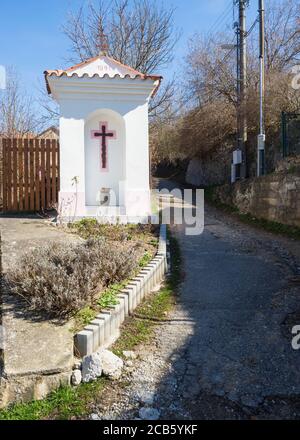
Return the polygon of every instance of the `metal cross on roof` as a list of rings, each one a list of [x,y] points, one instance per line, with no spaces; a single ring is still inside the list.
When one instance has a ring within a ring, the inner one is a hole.
[[[98,38],[99,40],[98,47],[100,55],[100,56],[107,55],[108,53],[109,48],[108,39],[107,35],[104,33],[104,29],[102,24],[101,22],[99,29],[99,33]]]

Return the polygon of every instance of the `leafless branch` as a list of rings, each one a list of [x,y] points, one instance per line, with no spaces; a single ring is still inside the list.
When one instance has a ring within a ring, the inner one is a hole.
[[[37,132],[41,126],[41,122],[36,112],[34,100],[22,90],[20,79],[15,69],[9,68],[7,72],[7,83],[6,88],[0,95],[0,135],[9,137],[14,136],[23,136],[28,134]]]
[[[173,59],[173,52],[178,36],[174,30],[174,8],[165,8],[162,4],[152,0],[135,0],[131,3],[127,0],[114,0],[110,2],[102,0],[97,3],[93,2],[86,7],[81,7],[77,13],[70,14],[66,23],[63,28],[64,32],[71,41],[71,51],[73,55],[70,61],[81,61],[97,55],[99,51],[98,43],[100,25],[103,26],[109,41],[109,51],[112,57],[144,73],[152,73],[156,70],[167,66]]]

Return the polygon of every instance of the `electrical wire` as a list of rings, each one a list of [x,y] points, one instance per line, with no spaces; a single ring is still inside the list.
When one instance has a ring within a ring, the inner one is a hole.
[[[207,32],[210,33],[212,32],[215,27],[218,27],[223,20],[224,18],[227,14],[229,9],[227,4],[225,9],[218,17],[215,21],[211,26]]]
[[[222,13],[208,31],[208,35],[212,33],[212,31],[216,32],[216,29],[220,28],[220,27],[227,18],[232,11],[233,15],[233,20],[235,23],[235,7],[237,4],[234,0],[230,0],[230,2]],[[236,49],[236,46],[229,50],[222,60],[217,61],[217,65],[212,69],[211,74],[216,75],[218,74],[217,70],[219,65],[221,67],[224,62],[229,58]],[[206,92],[200,97],[205,99],[206,97],[209,98],[200,104],[205,106],[210,100],[216,98],[222,94],[218,92],[215,94],[211,94],[211,92]],[[258,22],[258,18],[257,18],[246,33],[245,37],[247,38],[253,31],[255,27]],[[234,36],[232,43],[236,40]]]
[[[231,5],[231,0],[230,1],[228,5],[227,5],[225,9],[213,24],[207,32],[208,35],[215,33],[219,30],[221,26],[226,20],[231,13],[232,3]]]
[[[259,24],[259,19],[258,16],[251,26],[248,31],[247,31],[245,36],[246,38],[251,34],[255,27],[258,22]]]

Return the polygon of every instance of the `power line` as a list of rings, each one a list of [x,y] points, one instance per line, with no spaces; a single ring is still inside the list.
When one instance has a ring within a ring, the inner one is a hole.
[[[230,0],[229,4],[227,5],[225,9],[213,24],[207,32],[209,34],[215,33],[217,29],[221,28],[220,27],[228,17],[231,13],[232,4]]]
[[[256,18],[256,19],[253,23],[249,29],[246,33],[245,36],[246,38],[251,34],[255,27],[258,22],[259,24],[259,18]]]
[[[222,21],[227,14],[230,6],[231,9],[231,5],[227,5],[224,11],[220,14],[216,20],[209,29],[208,32],[208,33],[212,33],[211,32],[215,27],[219,26]]]

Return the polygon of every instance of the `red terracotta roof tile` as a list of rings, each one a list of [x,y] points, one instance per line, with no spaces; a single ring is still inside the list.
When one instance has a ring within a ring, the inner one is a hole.
[[[68,68],[64,70],[59,69],[53,70],[47,70],[44,72],[46,83],[48,93],[51,94],[51,90],[49,85],[48,78],[52,76],[60,77],[64,76],[71,77],[77,76],[79,78],[85,77],[92,78],[96,77],[103,78],[108,78],[112,79],[117,78],[128,79],[126,78],[134,79],[139,78],[145,80],[150,79],[154,81],[159,81],[159,83],[156,87],[152,94],[153,97],[158,89],[160,85],[161,81],[163,77],[158,75],[152,75],[144,74],[106,55],[99,55],[101,56],[94,57]],[[113,63],[125,69],[130,71],[134,76],[127,74],[122,75],[117,73],[112,76],[106,73],[102,75],[96,73],[92,75],[85,73],[78,75],[78,73],[70,73],[73,71],[90,64],[98,59],[102,58],[106,58]]]

